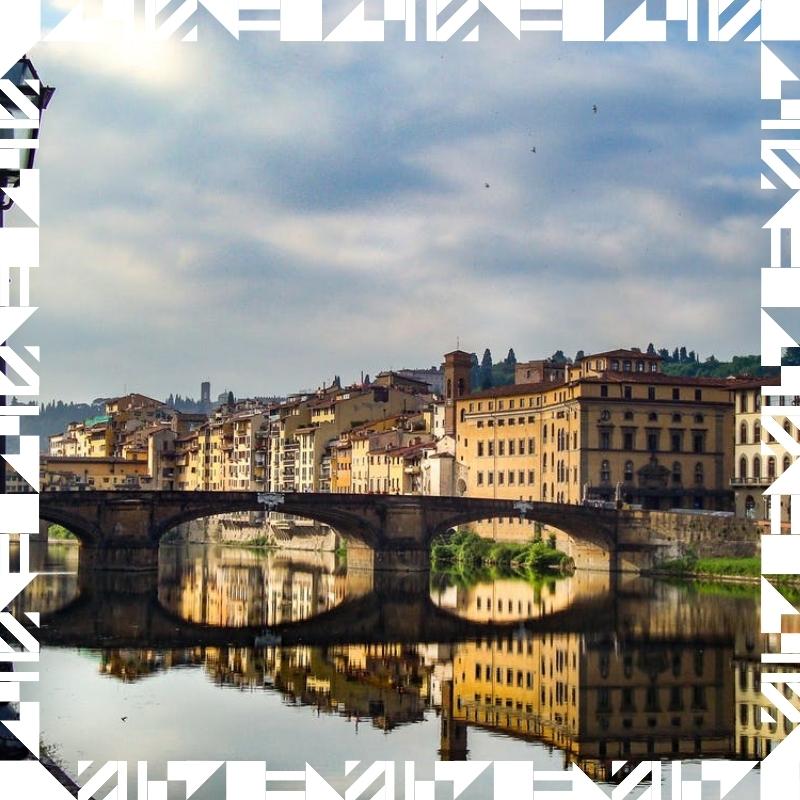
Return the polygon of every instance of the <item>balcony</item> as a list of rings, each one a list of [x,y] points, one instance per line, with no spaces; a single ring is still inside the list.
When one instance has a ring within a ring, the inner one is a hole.
[[[756,487],[769,486],[775,479],[775,477],[735,477],[730,480],[730,485],[733,487]]]

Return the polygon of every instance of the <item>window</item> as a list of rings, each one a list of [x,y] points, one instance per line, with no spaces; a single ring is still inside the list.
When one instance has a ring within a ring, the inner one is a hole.
[[[529,438],[528,441],[528,454],[532,456],[535,452],[535,441],[533,438]]]
[[[477,485],[479,486],[483,485],[484,479],[483,472],[478,471],[477,476]]]
[[[745,456],[741,456],[739,463],[739,479],[744,482],[747,477],[747,460]]]
[[[776,476],[776,460],[774,456],[770,456],[767,461],[767,475],[768,479],[773,480]]]
[[[632,398],[632,390],[630,386],[625,386],[623,390],[623,393],[624,399],[629,400]]]
[[[704,482],[704,475],[703,466],[701,462],[697,462],[695,466],[694,473],[694,481],[696,486],[702,486]]]
[[[656,431],[648,431],[647,436],[647,448],[652,452],[658,450],[659,440],[659,433]]]
[[[515,482],[515,472],[511,469],[508,474],[508,481],[509,485],[513,485]]]
[[[785,455],[783,459],[782,471],[785,472],[790,468],[791,464],[791,460],[789,456]]]
[[[609,460],[603,460],[601,464],[600,477],[600,483],[609,483],[611,479],[610,464]]]
[[[515,454],[515,440],[512,439],[508,441],[508,455],[510,456],[514,456]]]
[[[739,437],[739,444],[746,444],[747,442],[748,427],[746,422],[743,421],[740,426]]]
[[[759,456],[755,456],[753,462],[753,478],[757,480],[761,478],[761,461]]]
[[[671,435],[671,446],[672,452],[676,453],[681,452],[682,446],[682,432],[677,431],[673,431]]]
[[[498,455],[500,456],[504,456],[505,454],[505,441],[501,439],[498,443]]]
[[[499,472],[498,473],[498,482],[499,486],[504,484],[505,472],[501,471]]]
[[[739,411],[742,413],[747,413],[748,409],[748,398],[746,393],[742,393],[739,398],[740,401],[739,406]]]
[[[608,385],[604,384],[601,384],[600,389],[600,394],[601,398],[607,398],[608,396]]]
[[[532,485],[534,483],[535,471],[533,470],[529,470],[528,473],[528,483]]]
[[[525,440],[523,439],[519,439],[518,442],[518,448],[520,456],[525,454]]]
[[[652,387],[648,387],[648,400],[655,400],[656,398],[656,392],[655,387],[650,386]]]
[[[629,410],[624,412],[624,419],[627,420],[632,420],[634,419],[634,415],[632,411]]]
[[[694,396],[695,401],[698,402],[702,400],[702,393],[701,389],[695,389]]]
[[[494,472],[490,470],[487,474],[487,479],[488,485],[493,485],[494,483]]]
[[[673,388],[672,391],[672,399],[675,400],[679,400],[680,398],[680,392],[679,388]]]
[[[629,460],[625,462],[624,471],[624,482],[633,482],[633,473],[634,469],[633,462]]]
[[[481,440],[477,444],[477,456],[481,458],[484,454],[484,444]]]
[[[518,482],[520,485],[524,485],[525,481],[525,474],[524,470],[519,470],[518,473]]]
[[[605,450],[610,449],[611,436],[611,432],[608,430],[600,430],[600,449]]]
[[[488,448],[488,456],[494,456],[494,443],[493,441],[489,441],[487,442]]]
[[[705,449],[704,444],[705,434],[700,432],[693,433],[693,453],[703,453]]]

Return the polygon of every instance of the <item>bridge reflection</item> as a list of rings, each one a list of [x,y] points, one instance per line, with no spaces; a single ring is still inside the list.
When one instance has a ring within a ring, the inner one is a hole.
[[[158,573],[99,572],[78,567],[77,574],[40,576],[16,602],[20,609],[37,609],[42,613],[41,641],[45,644],[80,647],[150,647],[161,649],[197,646],[254,645],[260,642],[318,644],[454,642],[495,634],[507,637],[529,634],[592,633],[602,629],[612,636],[717,640],[726,638],[740,612],[734,599],[722,609],[709,603],[680,603],[678,590],[646,579],[587,572],[533,584],[522,580],[500,579],[467,587],[431,585],[428,573],[369,572],[345,569],[329,555],[313,554],[286,556],[236,548],[165,548]],[[65,555],[62,566],[74,565],[74,556]]]
[[[439,755],[445,759],[467,758],[473,729],[553,746],[596,778],[609,779],[612,759],[764,756],[775,738],[793,727],[782,718],[775,730],[756,729],[755,716],[740,711],[753,705],[758,680],[751,675],[759,647],[751,632],[758,629],[756,597],[704,595],[701,601],[687,588],[602,573],[578,573],[570,578],[533,583],[505,578],[462,587],[415,574],[349,572],[332,557],[310,553],[293,558],[238,548],[165,549],[158,575],[81,571],[37,580],[29,590],[24,606],[42,611],[41,643],[98,650],[100,674],[112,680],[138,681],[178,667],[201,669],[216,686],[279,693],[286,704],[310,707],[354,725],[370,725],[386,731],[422,721],[435,710],[440,728]],[[76,564],[75,552],[50,549],[42,563],[62,570]]]

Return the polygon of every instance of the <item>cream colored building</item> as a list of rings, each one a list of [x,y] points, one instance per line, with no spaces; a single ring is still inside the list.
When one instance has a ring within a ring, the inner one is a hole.
[[[762,429],[762,387],[779,385],[778,377],[738,381],[733,391],[735,410],[734,434],[735,438],[731,483],[735,496],[735,507],[737,515],[759,521],[769,519],[767,498],[762,495],[772,482],[791,466],[793,459],[786,450],[773,436]],[[800,397],[786,396],[771,396],[767,394],[763,399],[765,405],[791,406],[800,404]],[[784,416],[778,416],[777,422],[791,438],[800,441],[800,431]],[[788,522],[790,517],[790,498],[781,498],[781,515],[784,522]]]
[[[457,493],[470,496],[580,504],[583,500],[618,501],[654,509],[686,508],[724,511],[732,505],[729,479],[732,457],[733,406],[729,384],[723,380],[671,377],[660,372],[660,360],[635,351],[618,350],[588,357],[566,371],[566,381],[506,386],[465,396],[457,401],[456,462],[462,476],[457,480]],[[532,523],[496,520],[478,527],[485,536],[526,538],[525,526],[532,532]]]

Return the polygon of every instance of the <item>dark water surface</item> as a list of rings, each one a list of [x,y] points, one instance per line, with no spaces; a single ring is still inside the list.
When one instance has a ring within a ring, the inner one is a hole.
[[[343,793],[345,761],[393,760],[417,762],[417,779],[431,778],[436,760],[530,760],[537,768],[560,769],[573,762],[599,781],[611,780],[611,760],[763,757],[790,727],[758,724],[758,594],[740,587],[683,586],[595,573],[539,581],[505,578],[461,586],[441,576],[396,578],[350,571],[331,554],[262,551],[219,546],[162,547],[159,576],[111,576],[80,572],[77,546],[53,544],[32,554],[38,570],[49,572],[29,588],[23,607],[42,612],[40,682],[27,698],[40,700],[43,741],[74,776],[78,760],[129,762],[132,798],[137,760],[150,762],[150,779],[162,777],[167,760],[265,760],[273,770],[301,770],[307,761]],[[490,771],[462,796],[478,798],[491,796]],[[223,797],[222,781],[216,778],[194,796],[211,800]],[[731,797],[754,797],[757,772]],[[445,785],[436,797],[453,797]]]

